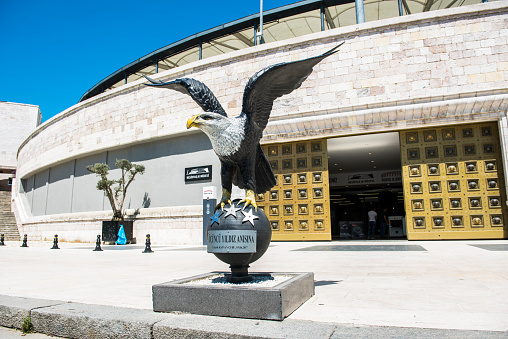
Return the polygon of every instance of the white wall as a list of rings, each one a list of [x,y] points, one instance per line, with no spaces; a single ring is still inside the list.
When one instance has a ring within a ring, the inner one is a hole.
[[[34,131],[41,121],[41,114],[38,106],[6,102],[0,102],[0,167],[16,168],[16,158],[18,149],[22,142]]]

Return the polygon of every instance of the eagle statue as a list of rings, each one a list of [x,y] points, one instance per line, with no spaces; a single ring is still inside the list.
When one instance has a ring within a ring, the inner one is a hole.
[[[145,76],[150,83],[144,85],[175,90],[188,95],[203,109],[204,113],[195,115],[188,119],[186,128],[196,127],[202,130],[210,140],[214,151],[220,160],[221,164],[222,197],[215,209],[222,208],[227,204],[231,204],[231,193],[233,184],[246,191],[246,197],[239,203],[244,203],[244,208],[250,204],[257,209],[255,194],[263,194],[275,185],[276,181],[270,165],[259,143],[270,116],[274,100],[299,88],[305,79],[311,74],[313,67],[325,58],[335,53],[344,42],[321,55],[297,61],[280,63],[269,66],[257,72],[250,78],[245,87],[241,114],[235,117],[228,117],[225,111],[213,93],[206,85],[199,81],[191,78],[182,78],[167,82],[157,81]]]

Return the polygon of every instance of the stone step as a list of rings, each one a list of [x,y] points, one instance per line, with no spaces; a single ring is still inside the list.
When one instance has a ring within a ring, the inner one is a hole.
[[[11,210],[11,192],[7,191],[0,191],[0,234],[4,234],[4,241],[19,241],[21,240],[17,226],[15,217]]]
[[[15,218],[14,213],[11,212],[10,201],[10,191],[7,195],[5,192],[1,192],[0,198],[1,197],[5,203],[5,199],[8,203],[0,204],[0,234],[4,234],[4,241],[19,241],[20,237]]]
[[[11,237],[11,238],[14,237],[17,239],[15,240],[19,239],[19,234],[17,230],[16,231],[12,231],[11,230],[7,231],[0,231],[0,234],[2,234],[6,237],[8,238]]]
[[[4,241],[20,241],[21,239],[19,233],[15,232],[6,232],[0,231],[0,234],[4,234]]]

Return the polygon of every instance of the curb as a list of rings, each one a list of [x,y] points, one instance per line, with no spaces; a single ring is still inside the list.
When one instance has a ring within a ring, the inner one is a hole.
[[[357,326],[349,324],[337,324],[288,319],[281,321],[273,321],[206,316],[180,313],[158,313],[148,310],[49,300],[16,297],[0,295],[0,326],[20,329],[24,319],[30,316],[35,332],[67,338],[144,338],[151,339],[174,338],[250,339],[259,338],[332,338],[368,338],[379,337],[402,338],[506,338],[506,332],[411,328],[371,326]]]

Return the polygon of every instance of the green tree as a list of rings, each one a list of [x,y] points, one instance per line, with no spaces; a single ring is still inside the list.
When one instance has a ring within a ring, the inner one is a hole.
[[[145,173],[145,167],[142,165],[133,164],[129,161],[125,159],[117,159],[115,163],[117,168],[121,169],[122,173],[121,178],[117,180],[110,180],[107,178],[110,168],[106,163],[97,163],[87,166],[87,170],[95,174],[100,177],[100,179],[97,184],[97,189],[104,191],[105,196],[108,198],[113,211],[113,220],[118,221],[123,221],[124,217],[123,211],[123,207],[126,195],[127,189],[138,173],[141,175]]]

